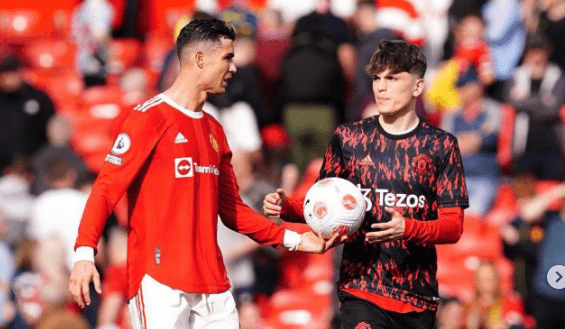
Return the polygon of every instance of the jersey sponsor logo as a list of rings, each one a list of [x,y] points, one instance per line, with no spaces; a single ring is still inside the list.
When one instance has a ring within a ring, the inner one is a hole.
[[[212,146],[216,152],[219,152],[219,147],[218,143],[212,134],[209,134],[209,136],[210,142]]]
[[[178,178],[193,177],[195,173],[202,174],[213,174],[219,177],[220,173],[218,168],[214,165],[202,166],[195,162],[193,160],[190,156],[185,158],[175,158],[175,177]]]
[[[386,189],[379,189],[374,189],[379,206],[395,207],[408,208],[424,207],[427,201],[426,197],[422,195],[399,193],[393,193]],[[362,191],[364,198],[367,203],[367,211],[371,210],[373,204],[368,195],[374,190],[370,188],[362,188],[358,183],[358,188]]]
[[[111,151],[113,153],[117,155],[119,155],[123,154],[128,151],[131,145],[131,141],[129,136],[125,133],[120,133],[117,138]]]
[[[374,189],[378,196],[379,206],[413,208],[420,207],[424,207],[426,200],[425,196],[421,195],[397,193],[391,193],[386,189]]]
[[[191,157],[186,157],[188,158],[175,158],[175,178],[193,177],[194,173],[193,168],[193,162]]]
[[[116,165],[120,166],[122,164],[123,160],[123,159],[113,155],[109,154],[108,154],[105,159],[106,162],[109,162]]]
[[[179,132],[176,137],[174,141],[174,143],[178,144],[183,143],[187,143],[188,141],[183,134]]]
[[[412,170],[416,172],[417,174],[422,175],[429,175],[432,173],[433,163],[431,157],[425,154],[419,154],[413,158],[412,161]]]

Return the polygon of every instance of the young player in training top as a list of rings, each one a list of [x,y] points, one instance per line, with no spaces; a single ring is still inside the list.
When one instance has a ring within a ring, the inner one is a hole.
[[[426,68],[425,58],[418,47],[403,42],[384,40],[373,56],[366,70],[373,79],[373,88],[379,115],[357,122],[341,125],[334,134],[326,151],[319,178],[338,177],[350,180],[362,190],[368,203],[366,216],[360,229],[345,241],[338,285],[338,291],[345,328],[432,328],[439,299],[436,272],[437,266],[435,244],[454,243],[460,239],[463,227],[463,210],[468,204],[464,174],[456,137],[420,119],[415,112],[415,100],[422,92],[424,83],[422,79]],[[293,221],[303,221],[302,200],[292,200],[279,190],[265,197],[264,211],[267,215]]]
[[[244,234],[264,245],[283,246],[289,249],[321,253],[332,239],[327,242],[311,233],[300,235],[280,227],[249,208],[241,200],[231,164],[231,155],[222,126],[202,109],[208,93],[224,93],[229,78],[236,72],[233,49],[234,31],[221,20],[193,20],[182,29],[177,40],[177,47],[181,65],[180,73],[170,89],[139,106],[129,113],[94,185],[83,215],[76,244],[76,261],[70,278],[70,290],[75,301],[81,306],[89,303],[88,284],[94,279],[96,290],[100,292],[99,276],[94,266],[93,255],[107,218],[122,195],[127,192],[129,207],[128,238],[128,295],[130,312],[134,328],[204,328],[239,328],[237,313],[220,251],[217,244],[217,226],[218,214],[227,227]]]

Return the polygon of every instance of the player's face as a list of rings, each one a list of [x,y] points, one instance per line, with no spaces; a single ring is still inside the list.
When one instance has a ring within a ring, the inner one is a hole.
[[[393,74],[388,69],[382,72],[373,74],[373,90],[376,102],[377,111],[381,114],[387,115],[391,115],[408,108],[415,98],[421,94],[423,87],[423,81],[417,75],[404,72]]]
[[[229,80],[237,70],[233,61],[234,51],[233,41],[226,38],[220,38],[221,46],[211,50],[209,54],[210,64],[208,68],[209,75],[207,80],[208,84],[207,92],[213,94],[219,94],[224,93]]]

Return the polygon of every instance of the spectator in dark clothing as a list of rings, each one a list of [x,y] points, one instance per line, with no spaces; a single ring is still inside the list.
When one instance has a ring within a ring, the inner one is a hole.
[[[71,122],[67,119],[61,116],[55,115],[48,121],[47,131],[48,143],[38,150],[34,155],[32,161],[33,171],[35,175],[31,188],[31,194],[38,195],[50,188],[47,178],[47,164],[50,158],[56,157],[65,158],[70,162],[72,167],[76,170],[78,177],[82,177],[88,170],[86,165],[82,159],[74,152],[70,145],[70,141],[73,127]]]
[[[30,155],[46,142],[46,128],[48,120],[54,113],[54,104],[47,94],[25,82],[21,69],[21,65],[17,57],[7,56],[0,63],[0,174],[17,152]]]
[[[565,322],[565,295],[562,290],[551,287],[548,282],[548,273],[553,266],[565,264],[565,241],[563,237],[565,233],[565,184],[561,183],[544,192],[523,200],[519,216],[514,221],[512,226],[505,226],[502,231],[502,237],[505,244],[505,254],[514,260],[521,258],[525,260],[526,266],[526,307],[535,317],[538,328],[565,328]],[[520,234],[520,231],[526,231],[526,234]],[[555,202],[561,203],[555,207]]]
[[[354,121],[362,118],[362,112],[369,103],[374,102],[374,97],[372,89],[372,79],[366,74],[365,69],[372,55],[382,40],[398,40],[402,39],[391,30],[386,28],[379,28],[376,19],[376,8],[373,1],[359,1],[354,18],[355,25],[358,31],[357,35],[358,39],[357,44],[357,56],[355,72],[355,83],[352,109],[347,112],[346,119],[349,121]]]
[[[323,35],[333,42],[337,56],[346,84],[346,90],[350,90],[353,86],[355,77],[355,55],[356,51],[352,41],[352,35],[346,22],[331,13],[331,0],[317,0],[316,5],[316,9],[311,13],[298,19],[292,34],[294,38],[299,34],[306,31],[310,31],[313,23],[318,24],[319,28]]]
[[[538,23],[538,31],[544,34],[552,43],[555,49],[550,58],[551,61],[559,65],[562,71],[565,71],[565,42],[563,42],[563,37],[565,34],[565,1],[561,0],[546,0],[541,2],[545,7],[540,15]]]
[[[442,127],[457,137],[465,170],[467,188],[469,195],[470,205],[466,212],[470,212],[483,217],[490,209],[495,197],[498,188],[499,170],[496,158],[498,136],[501,120],[501,104],[485,95],[484,86],[479,82],[475,67],[471,66],[459,79],[456,86],[462,102],[462,107],[444,116]]]
[[[558,180],[563,176],[563,170],[562,151],[565,144],[565,129],[558,113],[565,102],[565,78],[559,66],[550,62],[551,46],[547,39],[541,34],[531,35],[527,43],[523,64],[518,68],[513,78],[506,83],[504,94],[506,102],[510,103],[517,111],[513,147],[513,153],[516,173],[531,172],[541,179]]]

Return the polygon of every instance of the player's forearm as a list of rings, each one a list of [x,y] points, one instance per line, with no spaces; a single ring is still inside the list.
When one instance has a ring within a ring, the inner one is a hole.
[[[463,232],[463,226],[464,216],[463,209],[459,207],[450,207],[448,208],[440,208],[438,219],[431,221],[422,221],[405,218],[405,222],[406,226],[403,238],[408,241],[426,244],[449,244],[456,243],[460,238]]]
[[[304,198],[294,199],[296,198],[287,197],[285,202],[282,206],[281,217],[285,221],[293,223],[305,223],[304,213],[303,210]]]
[[[92,192],[87,202],[81,221],[79,228],[78,235],[75,245],[75,249],[82,246],[92,247],[95,254],[97,251],[97,246],[103,231],[106,220],[110,216],[113,206],[111,206],[111,200],[106,199],[109,193],[104,188],[94,187]]]

